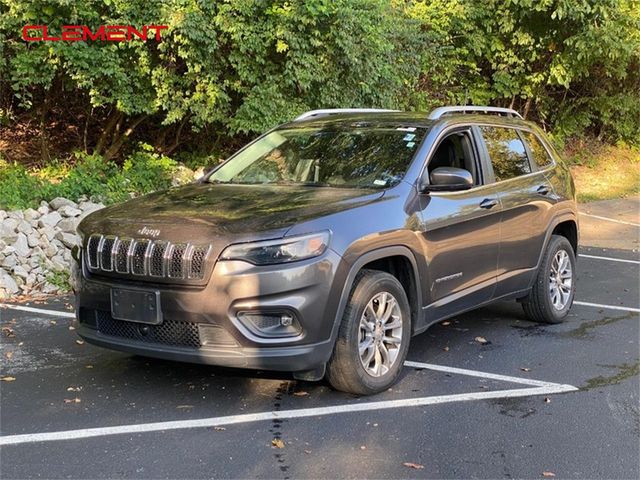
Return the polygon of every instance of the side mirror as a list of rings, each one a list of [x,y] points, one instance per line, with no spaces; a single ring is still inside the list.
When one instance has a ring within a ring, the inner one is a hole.
[[[464,169],[451,167],[439,167],[430,172],[428,184],[423,183],[421,186],[421,191],[451,191],[464,190],[472,188],[474,184],[472,174],[468,171]]]

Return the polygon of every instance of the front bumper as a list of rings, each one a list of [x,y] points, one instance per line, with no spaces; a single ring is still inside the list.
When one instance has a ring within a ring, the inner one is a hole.
[[[294,372],[313,369],[328,361],[333,348],[332,336],[338,305],[339,278],[344,268],[341,257],[328,249],[321,257],[289,264],[259,267],[238,261],[217,262],[207,286],[201,288],[108,278],[91,274],[85,269],[76,272],[77,333],[88,342],[104,347],[152,357],[230,367],[286,371]],[[163,323],[159,325],[148,325],[114,319],[111,315],[111,291],[112,287],[159,292]],[[239,312],[286,311],[293,313],[301,328],[300,334],[294,337],[276,337],[260,336],[239,319]]]

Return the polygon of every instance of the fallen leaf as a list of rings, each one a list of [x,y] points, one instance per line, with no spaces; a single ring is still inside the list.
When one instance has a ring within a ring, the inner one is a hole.
[[[272,446],[273,446],[280,449],[284,448],[285,445],[283,441],[280,439],[275,438],[275,439],[272,440]]]
[[[72,325],[71,325],[67,328],[70,330],[75,330],[75,327]]]
[[[2,376],[1,378],[0,376],[0,381],[11,382],[16,380],[16,378],[11,376]]]
[[[13,351],[9,351],[5,353],[5,357],[9,360],[13,357],[14,353]]]
[[[443,349],[445,352],[449,351],[449,347],[447,346],[446,345]]]
[[[64,403],[66,404],[75,403],[81,403],[81,399],[77,397],[73,399],[64,399]]]
[[[18,343],[18,346],[20,346],[24,345],[24,341],[23,343],[22,341]]]
[[[93,365],[89,364],[85,366],[85,368],[90,369],[94,368]]]
[[[476,338],[475,336],[475,341],[481,344],[487,344],[488,342],[485,338],[481,336],[477,336]]]
[[[76,343],[79,345],[83,345],[85,342],[82,340],[76,340]]]
[[[214,429],[216,431],[225,431],[226,429],[225,427],[217,426],[215,426]]]
[[[545,471],[541,474],[545,477],[555,477],[555,473],[549,471]]]
[[[82,390],[82,388],[81,386],[73,387],[75,386],[71,386],[67,388],[67,391],[74,392],[78,392]]]
[[[365,445],[361,445],[363,446],[360,446],[360,450],[366,450],[366,446]]]
[[[189,409],[193,408],[193,405],[179,405],[175,408],[180,409]]]
[[[296,391],[298,392],[294,392],[293,395],[296,396],[301,397],[310,395],[309,394],[309,393],[305,391]]]
[[[55,320],[51,320],[50,323],[52,325],[56,325],[57,323],[57,321]]]
[[[529,372],[532,370],[529,368],[525,367],[521,367],[520,370],[524,372]]]
[[[307,454],[311,454],[311,450],[304,450],[304,453]]]
[[[9,327],[2,327],[2,333],[7,337],[15,337],[15,333],[13,329]]]
[[[544,400],[545,403],[550,403],[551,401],[552,400],[548,397],[545,397]]]
[[[441,323],[441,325],[446,326],[450,325],[452,323],[449,321],[445,321]]]
[[[403,463],[403,466],[414,469],[424,469],[424,465],[414,463],[410,462],[407,462]]]

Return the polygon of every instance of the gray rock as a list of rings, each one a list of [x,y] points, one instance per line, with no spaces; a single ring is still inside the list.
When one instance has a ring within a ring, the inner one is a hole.
[[[75,217],[81,214],[82,212],[80,209],[67,205],[61,207],[58,211],[62,216],[67,217]]]
[[[5,226],[7,225],[3,224],[9,220],[7,218],[0,226],[0,238],[6,243],[12,243],[16,241],[17,237],[17,233],[9,226]]]
[[[53,227],[45,226],[39,230],[42,236],[46,237],[49,241],[53,240],[55,236],[56,232],[56,231]]]
[[[16,254],[20,257],[26,257],[29,255],[30,251],[27,239],[27,236],[23,233],[19,233],[17,239],[13,245],[15,249]]]
[[[50,244],[49,246],[44,249],[44,251],[47,257],[52,257],[57,254],[58,250],[59,250],[57,246],[54,244]]]
[[[29,208],[24,211],[24,216],[25,220],[30,222],[37,219],[41,216],[41,213],[36,210]]]
[[[8,213],[8,217],[11,218],[15,219],[19,221],[24,219],[24,213],[20,210],[13,210],[15,211],[11,211]]]
[[[27,240],[29,247],[35,247],[39,245],[40,241],[40,239],[36,232],[27,235]]]
[[[13,268],[13,272],[14,276],[17,276],[25,279],[26,280],[28,275],[28,271],[23,267],[19,265],[17,265]]]
[[[17,258],[16,256],[12,254],[5,257],[0,264],[3,267],[9,269],[13,268],[17,263]]]
[[[3,221],[6,217],[7,219],[7,212],[4,210],[0,210],[0,221]]]
[[[63,218],[58,212],[51,212],[51,213],[44,215],[39,219],[38,224],[41,227],[45,227],[47,226],[52,227],[56,226],[58,222]]]
[[[20,232],[27,234],[31,232],[33,229],[30,223],[31,222],[29,222],[25,220],[21,220],[18,225],[17,227],[17,231]]]
[[[39,213],[42,215],[48,214],[50,210],[48,205],[45,201],[43,206],[42,203],[38,209],[37,208],[38,213]]]
[[[57,197],[55,198],[49,202],[49,206],[54,210],[57,210],[64,206],[70,206],[76,208],[77,204],[74,202],[70,200],[63,197]]]
[[[75,233],[78,222],[78,218],[65,218],[59,222],[56,226],[58,228],[62,231],[68,233]]]
[[[4,230],[8,232],[11,231],[15,231],[18,224],[19,223],[19,219],[11,218],[13,217],[8,217],[3,220],[1,226]]]
[[[0,287],[10,294],[14,294],[18,292],[19,288],[16,281],[3,269],[0,269]]]
[[[63,243],[66,247],[71,248],[79,244],[79,240],[78,236],[73,234],[60,231],[56,234],[55,238]]]

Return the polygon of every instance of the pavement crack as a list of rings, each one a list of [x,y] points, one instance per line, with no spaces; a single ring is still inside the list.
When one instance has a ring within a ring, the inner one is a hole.
[[[283,381],[276,390],[276,395],[274,401],[273,411],[281,411],[283,399],[285,395],[292,395],[294,388],[294,383],[289,381]],[[278,468],[282,472],[284,480],[289,480],[288,472],[290,467],[287,461],[285,450],[285,448],[276,448],[274,455]],[[275,418],[272,421],[272,425],[269,431],[272,435],[273,442],[279,440],[284,443],[282,432],[282,428],[286,420]]]

